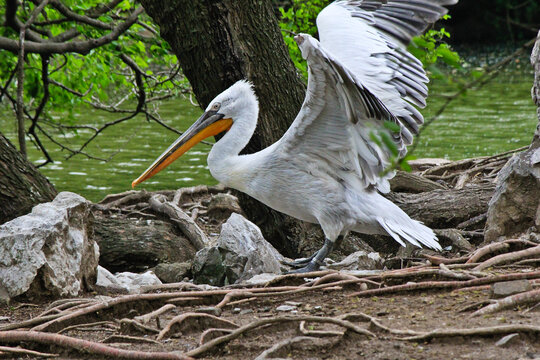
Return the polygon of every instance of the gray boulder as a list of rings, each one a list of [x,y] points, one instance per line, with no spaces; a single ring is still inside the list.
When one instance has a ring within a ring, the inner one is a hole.
[[[540,112],[540,40],[537,39],[531,55],[531,63],[535,71],[535,77],[531,94],[534,102],[538,107],[537,111],[539,123],[537,127],[530,147],[522,153],[514,155],[505,165],[497,176],[497,185],[493,196],[489,204],[485,229],[485,243],[499,241],[508,238],[514,238],[531,230],[540,234]]]
[[[284,259],[273,246],[264,239],[259,228],[254,224],[238,214],[232,213],[228,220],[222,225],[222,229],[216,245],[199,251],[196,255],[193,263],[192,272],[196,283],[205,283],[218,286],[246,280],[258,274],[267,273],[280,274],[282,269],[280,262]]]
[[[0,226],[0,298],[6,300],[22,294],[59,297],[64,296],[75,296],[96,282],[99,248],[92,238],[92,216],[90,210],[90,202],[79,195],[68,192],[60,192],[53,201],[35,206],[30,214],[19,217]]]
[[[191,262],[177,262],[173,263],[161,263],[156,266],[152,269],[158,278],[164,283],[174,283],[183,281],[185,277],[189,277],[191,270]]]
[[[529,150],[513,156],[501,170],[497,176],[497,185],[493,196],[489,203],[485,232],[485,243],[499,241],[509,237],[516,237],[533,227],[538,233],[540,229],[540,218],[538,210],[540,199],[540,139],[538,147],[535,151]]]

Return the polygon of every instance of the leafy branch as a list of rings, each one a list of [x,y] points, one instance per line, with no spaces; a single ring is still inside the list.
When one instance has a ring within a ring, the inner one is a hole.
[[[0,17],[5,17],[6,21],[0,28],[0,50],[0,62],[8,71],[0,73],[0,100],[5,99],[11,103],[18,120],[18,135],[21,152],[26,153],[26,134],[45,156],[45,161],[41,166],[54,161],[39,137],[44,136],[55,145],[68,152],[68,158],[79,154],[93,159],[108,160],[85,153],[87,146],[100,134],[109,127],[143,114],[148,121],[154,121],[174,132],[180,133],[160,119],[157,106],[148,105],[189,91],[189,86],[178,67],[175,56],[170,53],[168,44],[160,38],[155,26],[145,14],[143,8],[135,5],[135,0],[112,0],[105,4],[97,0],[84,1],[42,0],[33,0],[20,3],[16,0],[7,0],[5,7],[0,8]],[[74,115],[75,109],[81,106],[90,106],[101,111],[123,114],[121,118],[102,124],[80,124]],[[76,134],[83,129],[92,130],[92,135],[76,149],[64,144],[58,138],[69,132]],[[52,108],[68,114],[58,121],[50,113]]]

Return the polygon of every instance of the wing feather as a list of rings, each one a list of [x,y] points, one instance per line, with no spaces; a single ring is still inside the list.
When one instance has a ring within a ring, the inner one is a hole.
[[[412,144],[413,134],[417,134],[424,118],[414,106],[425,107],[428,79],[420,61],[406,51],[405,45],[409,43],[412,37],[420,33],[447,11],[444,6],[455,4],[456,0],[338,0],[326,7],[317,18],[320,42],[308,35],[301,34],[298,41],[303,56],[308,62],[308,87],[304,103],[294,122],[276,147],[288,157],[304,162],[312,162],[305,167],[317,171],[324,171],[342,181],[356,182],[364,188],[372,186],[383,192],[389,191],[388,179],[394,174],[381,175],[388,165],[391,154],[387,147],[382,147],[372,140],[372,133],[384,130],[382,124],[388,120],[400,126],[400,132],[391,134],[401,156],[406,153],[406,145]]]

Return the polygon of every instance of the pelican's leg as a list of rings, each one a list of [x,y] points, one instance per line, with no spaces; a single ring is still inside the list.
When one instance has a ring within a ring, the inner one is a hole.
[[[326,237],[323,247],[311,256],[308,258],[299,260],[303,263],[308,264],[303,267],[291,271],[288,273],[305,273],[318,270],[320,266],[324,264],[324,260],[332,250],[335,242],[327,238]],[[342,236],[340,234],[339,240]]]
[[[312,255],[306,258],[302,258],[296,259],[293,261],[292,262],[282,261],[282,263],[288,266],[295,267],[297,268],[305,266],[307,264],[317,255],[318,251],[315,251]]]

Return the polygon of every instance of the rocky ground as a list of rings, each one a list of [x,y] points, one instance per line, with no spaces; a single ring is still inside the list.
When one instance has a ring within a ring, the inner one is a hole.
[[[322,271],[299,275],[280,275],[286,268],[274,260],[280,256],[264,240],[254,225],[245,220],[234,195],[220,187],[200,187],[157,193],[132,192],[110,196],[98,204],[83,205],[75,197],[71,206],[82,214],[92,213],[92,221],[70,221],[87,240],[96,239],[100,250],[97,286],[90,283],[83,295],[58,297],[58,289],[43,297],[54,271],[37,269],[36,280],[23,296],[13,296],[0,307],[0,357],[80,359],[100,358],[177,359],[190,357],[214,359],[270,359],[283,358],[306,359],[540,359],[540,243],[538,234],[532,228],[515,238],[492,243],[483,243],[487,204],[492,192],[495,176],[511,154],[503,154],[493,157],[454,162],[416,163],[414,174],[399,174],[393,184],[393,199],[435,229],[444,247],[443,253],[387,246],[393,243],[380,237],[372,241],[359,235],[351,236]],[[145,283],[128,275],[108,275],[109,283],[102,279],[105,267],[113,273],[121,271],[142,272],[150,269],[158,276]],[[315,229],[306,233],[298,253],[305,255],[312,250],[305,243],[318,243]],[[71,234],[59,226],[48,226],[58,233]],[[429,198],[442,209],[438,212],[428,204]],[[50,252],[37,248],[35,256]],[[90,282],[95,272],[87,276],[82,283]]]

